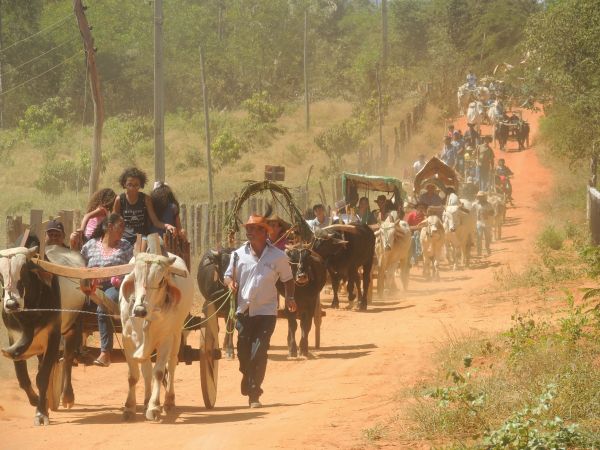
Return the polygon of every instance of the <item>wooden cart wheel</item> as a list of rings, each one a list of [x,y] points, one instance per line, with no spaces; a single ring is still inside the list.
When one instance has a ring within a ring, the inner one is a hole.
[[[214,408],[216,401],[218,373],[218,364],[220,357],[220,352],[218,340],[218,318],[215,312],[216,310],[214,304],[208,304],[206,310],[206,317],[209,318],[200,331],[200,364],[201,386],[204,403],[206,408],[210,409]]]
[[[314,314],[315,336],[315,349],[320,349],[321,328],[322,320],[322,312],[320,298],[318,298],[315,307]]]
[[[62,393],[63,383],[63,376],[64,360],[61,360],[54,363],[51,370],[47,392],[47,398],[48,406],[51,411],[58,411],[60,404],[60,398]]]

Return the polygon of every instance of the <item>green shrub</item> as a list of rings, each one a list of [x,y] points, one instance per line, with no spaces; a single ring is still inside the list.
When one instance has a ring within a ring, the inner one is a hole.
[[[547,390],[539,398],[536,407],[526,407],[514,414],[497,429],[486,433],[483,443],[484,447],[491,450],[515,449],[552,449],[571,448],[575,446],[586,445],[587,441],[580,432],[578,424],[565,425],[560,416],[547,420],[542,419],[543,415],[551,408],[552,402],[557,395],[557,388],[556,384],[549,384]]]
[[[135,164],[137,154],[148,156],[152,154],[152,144],[151,140],[154,130],[152,121],[144,117],[127,115],[118,115],[107,120],[105,127],[111,139],[115,155],[126,163]]]
[[[247,149],[243,141],[238,138],[229,130],[225,130],[218,135],[212,144],[211,152],[214,158],[216,168],[220,168],[226,165],[237,161]]]
[[[537,241],[538,245],[543,248],[549,248],[555,250],[560,250],[563,245],[564,237],[562,233],[553,226],[551,225],[544,228],[544,230],[540,234]]]
[[[83,149],[79,152],[77,160],[57,160],[52,157],[53,152],[49,152],[45,159],[45,163],[40,172],[40,176],[34,183],[35,187],[42,192],[51,195],[59,195],[66,190],[79,191],[88,183],[91,166],[91,162],[89,152]],[[108,157],[103,155],[100,172],[105,172]]]
[[[0,163],[4,166],[11,166],[15,164],[11,156],[11,152],[19,140],[19,135],[18,131],[13,129],[7,130],[0,130]]]
[[[259,93],[255,93],[248,99],[243,102],[243,106],[247,111],[252,122],[260,124],[272,124],[283,114],[283,107],[274,104],[269,101],[267,91],[263,91]]]
[[[48,128],[54,129],[59,133],[63,132],[71,116],[72,107],[70,98],[51,97],[38,105],[31,105],[25,111],[23,117],[19,122],[19,128],[25,135],[29,135],[32,131]]]

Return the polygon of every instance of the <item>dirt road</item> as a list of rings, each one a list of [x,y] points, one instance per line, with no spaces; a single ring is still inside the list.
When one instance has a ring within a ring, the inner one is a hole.
[[[510,261],[512,269],[524,263],[532,250],[532,241],[542,218],[536,204],[550,189],[551,175],[539,162],[533,147],[525,151],[503,154],[514,173],[515,208],[509,209],[502,241],[493,243],[491,257],[476,259],[471,270],[451,271],[444,265],[440,282],[424,282],[419,269],[412,270],[409,291],[377,299],[366,313],[327,309],[322,332],[322,348],[304,360],[288,360],[285,345],[286,323],[279,321],[274,335],[262,400],[265,406],[261,409],[249,409],[239,390],[240,375],[235,361],[221,361],[217,406],[212,412],[204,409],[200,390],[199,365],[179,365],[176,376],[176,411],[165,417],[163,423],[148,423],[143,420],[141,411],[137,423],[122,423],[120,409],[125,399],[127,388],[126,364],[113,364],[110,368],[80,367],[74,369],[76,404],[73,409],[51,413],[52,426],[45,428],[32,427],[34,409],[29,406],[12,373],[0,380],[0,448],[160,448],[219,449],[248,448],[359,448],[365,447],[362,430],[385,421],[401,407],[395,397],[398,392],[417,383],[434,367],[433,355],[436,343],[444,342],[448,333],[461,335],[479,331],[492,331],[505,329],[516,306],[510,301],[502,301],[501,293],[485,294],[493,284],[493,271]],[[538,129],[537,116],[526,114],[531,124],[533,141]],[[326,305],[330,302],[326,296],[322,301]],[[465,130],[464,121],[457,126]]]

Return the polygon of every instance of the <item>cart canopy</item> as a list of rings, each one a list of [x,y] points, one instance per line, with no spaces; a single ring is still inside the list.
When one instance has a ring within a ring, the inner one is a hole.
[[[345,203],[354,205],[358,201],[359,195],[359,191],[364,191],[391,192],[397,193],[401,199],[406,199],[406,194],[402,187],[402,181],[393,177],[356,174],[342,172],[342,190],[344,194]]]
[[[417,195],[426,184],[432,183],[436,185],[445,192],[447,192],[448,187],[458,191],[459,183],[458,176],[456,172],[442,161],[435,156],[430,159],[420,171],[416,174],[414,182],[414,190]]]

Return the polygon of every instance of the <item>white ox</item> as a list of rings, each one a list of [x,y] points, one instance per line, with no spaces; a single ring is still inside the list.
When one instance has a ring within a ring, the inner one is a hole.
[[[395,271],[398,266],[401,271],[401,278],[404,290],[408,289],[408,283],[410,264],[411,232],[407,223],[396,218],[393,211],[381,224],[379,230],[375,231],[376,238],[375,249],[378,266],[378,293],[382,296],[387,281],[386,278],[390,280],[392,289],[397,290],[395,279]]]
[[[469,103],[466,114],[467,119],[467,123],[474,124],[477,132],[480,133],[480,129],[484,113],[483,104],[479,101],[473,101]]]
[[[139,363],[141,363],[145,384],[146,419],[158,421],[161,413],[160,400],[160,388],[165,376],[165,367],[168,372],[164,405],[166,412],[175,406],[174,376],[184,323],[190,311],[193,298],[193,281],[189,274],[183,259],[170,253],[166,256],[139,252],[132,260],[135,265],[133,272],[124,278],[120,291],[120,310],[124,350],[129,368],[129,390],[123,414],[125,421],[135,418],[136,406],[135,387],[140,376]],[[156,350],[156,361],[153,369],[150,358]]]
[[[454,270],[458,269],[458,264],[461,257],[463,266],[468,268],[470,261],[470,248],[476,241],[476,217],[474,212],[464,207],[461,203],[456,194],[451,194],[443,214],[443,221],[445,233],[446,246],[448,259],[453,265]]]
[[[503,194],[502,194],[492,192],[488,194],[488,201],[492,206],[494,210],[493,225],[493,236],[495,240],[500,240],[502,236],[502,227],[504,223],[506,215],[506,202]]]
[[[433,278],[439,281],[439,262],[442,258],[445,240],[445,233],[442,221],[437,215],[430,215],[423,222],[425,226],[421,229],[420,240],[423,257],[423,276],[427,279]]]
[[[458,87],[457,96],[458,107],[461,115],[465,113],[466,108],[467,108],[470,102],[477,98],[477,89],[470,89],[467,83],[466,83]]]

